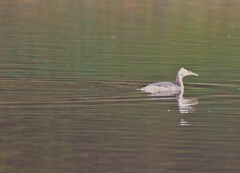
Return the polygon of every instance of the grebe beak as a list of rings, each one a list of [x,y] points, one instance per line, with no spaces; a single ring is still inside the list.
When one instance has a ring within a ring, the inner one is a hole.
[[[190,75],[196,76],[200,76],[198,74],[191,72]]]

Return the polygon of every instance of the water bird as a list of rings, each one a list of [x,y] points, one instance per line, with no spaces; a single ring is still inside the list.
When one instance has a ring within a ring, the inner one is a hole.
[[[183,78],[187,76],[199,76],[199,75],[195,73],[184,67],[182,67],[178,72],[176,76],[176,83],[168,82],[159,82],[150,84],[137,90],[139,90],[143,92],[149,93],[153,95],[160,96],[172,96],[176,95],[180,97],[182,97],[183,93],[184,93],[184,89]]]

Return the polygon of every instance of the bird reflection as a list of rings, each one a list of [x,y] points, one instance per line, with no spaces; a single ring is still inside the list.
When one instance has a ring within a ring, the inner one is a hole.
[[[177,98],[177,100],[179,108],[179,112],[182,114],[195,113],[196,111],[195,107],[193,106],[199,104],[199,103],[197,98],[189,98],[179,97],[181,98]]]
[[[196,98],[185,98],[183,97],[183,93],[178,94],[169,92],[161,92],[157,93],[152,93],[148,96],[154,97],[154,99],[163,100],[176,99],[178,104],[180,114],[189,114],[197,112],[195,106],[199,104],[198,99]],[[189,121],[184,118],[183,117],[180,121],[180,125],[183,126],[189,126],[192,124]],[[175,96],[177,97],[172,97]]]
[[[177,100],[179,108],[179,112],[182,114],[187,114],[196,112],[196,108],[194,106],[198,104],[199,104],[198,99],[196,98],[186,98],[186,99],[182,97],[180,98],[177,99]],[[180,126],[189,126],[192,124],[186,120],[187,119],[182,118],[180,121]]]

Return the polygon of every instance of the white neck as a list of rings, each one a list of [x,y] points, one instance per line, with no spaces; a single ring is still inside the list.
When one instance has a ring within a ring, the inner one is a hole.
[[[180,86],[182,92],[184,92],[184,87],[182,78],[179,73],[178,73],[176,77],[176,83],[179,87]]]

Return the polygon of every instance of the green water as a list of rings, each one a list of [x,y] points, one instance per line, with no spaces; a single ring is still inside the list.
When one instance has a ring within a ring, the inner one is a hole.
[[[166,1],[148,1],[126,0],[119,1],[81,0],[58,0],[49,1],[19,0],[14,2],[6,1],[0,2],[0,141],[0,172],[49,173],[74,173],[112,172],[119,173],[156,173],[163,172],[192,173],[213,172],[220,173],[240,171],[240,107],[240,57],[240,10],[240,1]],[[174,81],[176,73],[182,65],[199,74],[199,77],[188,77],[184,79],[185,91],[183,99],[157,97],[142,93],[135,89],[150,83],[161,81]]]

